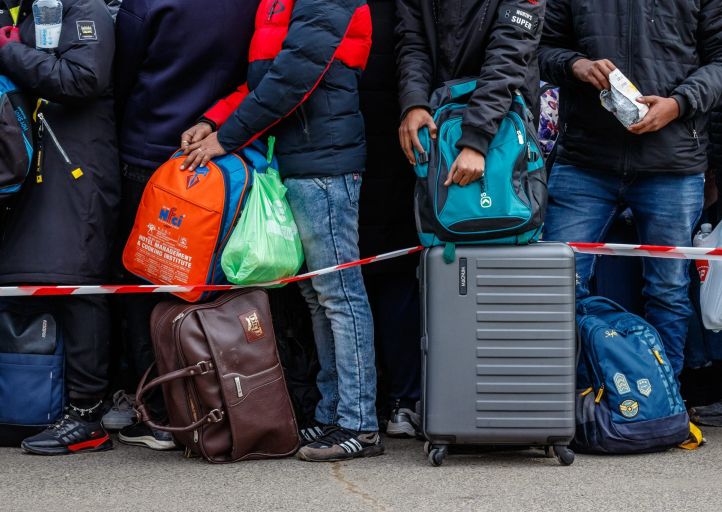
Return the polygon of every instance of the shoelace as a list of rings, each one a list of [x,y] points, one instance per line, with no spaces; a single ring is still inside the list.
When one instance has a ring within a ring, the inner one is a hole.
[[[70,416],[66,414],[54,423],[51,428],[57,430],[59,430],[63,428],[70,419]]]
[[[316,441],[319,443],[326,446],[330,446],[343,443],[357,437],[355,435],[339,426],[332,426],[325,429],[323,436]]]
[[[114,393],[113,398],[113,404],[112,409],[117,410],[129,410],[133,408],[134,402],[134,395],[129,395],[123,390],[119,390]]]

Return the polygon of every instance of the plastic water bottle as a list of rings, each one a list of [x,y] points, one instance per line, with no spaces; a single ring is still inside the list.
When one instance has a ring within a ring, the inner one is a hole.
[[[702,247],[707,237],[712,233],[713,229],[712,224],[706,223],[700,227],[700,230],[694,238],[693,243],[694,247]],[[695,260],[696,267],[700,277],[700,282],[704,284],[709,271],[709,260]]]
[[[59,0],[34,0],[32,7],[35,25],[36,39],[36,48],[44,50],[53,50],[57,48],[59,44],[62,27],[63,11],[63,3]]]

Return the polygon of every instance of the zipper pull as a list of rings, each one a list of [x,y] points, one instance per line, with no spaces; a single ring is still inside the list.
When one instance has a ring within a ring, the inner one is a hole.
[[[663,366],[665,365],[665,363],[659,351],[660,350],[653,350],[653,353],[659,364]]]
[[[522,145],[524,144],[524,141],[522,132],[518,129],[516,131],[518,139],[519,144]]]
[[[65,162],[69,167],[72,167],[72,163],[70,160],[68,155],[64,149],[61,145],[55,134],[53,130],[47,121],[43,113],[38,113],[37,117],[48,132],[53,142],[61,156]],[[83,170],[79,167],[75,167],[71,170],[71,174],[76,180],[83,176]]]
[[[185,317],[185,313],[180,313],[172,320],[172,324],[176,324],[175,323]]]
[[[599,404],[601,401],[602,397],[604,393],[605,387],[606,386],[602,385],[599,390],[595,398],[595,404]]]
[[[45,124],[41,123],[38,125],[37,138],[36,165],[36,183],[41,184],[43,181],[43,177],[42,173],[44,161],[44,125]]]
[[[701,146],[696,128],[693,128],[692,133],[694,139],[695,139],[697,146],[698,149],[702,148],[701,147]]]

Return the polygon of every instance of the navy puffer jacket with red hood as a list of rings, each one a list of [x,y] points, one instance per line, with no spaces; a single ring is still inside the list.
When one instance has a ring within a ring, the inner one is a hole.
[[[205,118],[219,127],[219,143],[228,151],[245,146],[262,135],[273,134],[277,139],[276,151],[282,176],[322,177],[362,171],[365,165],[364,121],[359,107],[358,82],[367,61],[371,45],[371,17],[365,0],[262,0],[257,11],[255,31],[250,48],[247,82],[205,114]]]

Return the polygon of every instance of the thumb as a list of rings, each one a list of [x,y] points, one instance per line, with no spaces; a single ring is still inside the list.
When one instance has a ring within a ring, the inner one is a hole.
[[[453,182],[453,177],[457,170],[457,162],[455,161],[452,166],[445,182],[444,181],[444,186],[450,186]]]
[[[636,99],[637,102],[650,106],[658,102],[659,98],[655,96],[642,96]]]
[[[426,124],[429,130],[430,135],[432,139],[436,139],[438,130],[436,125],[433,120],[434,119],[429,119]]]

